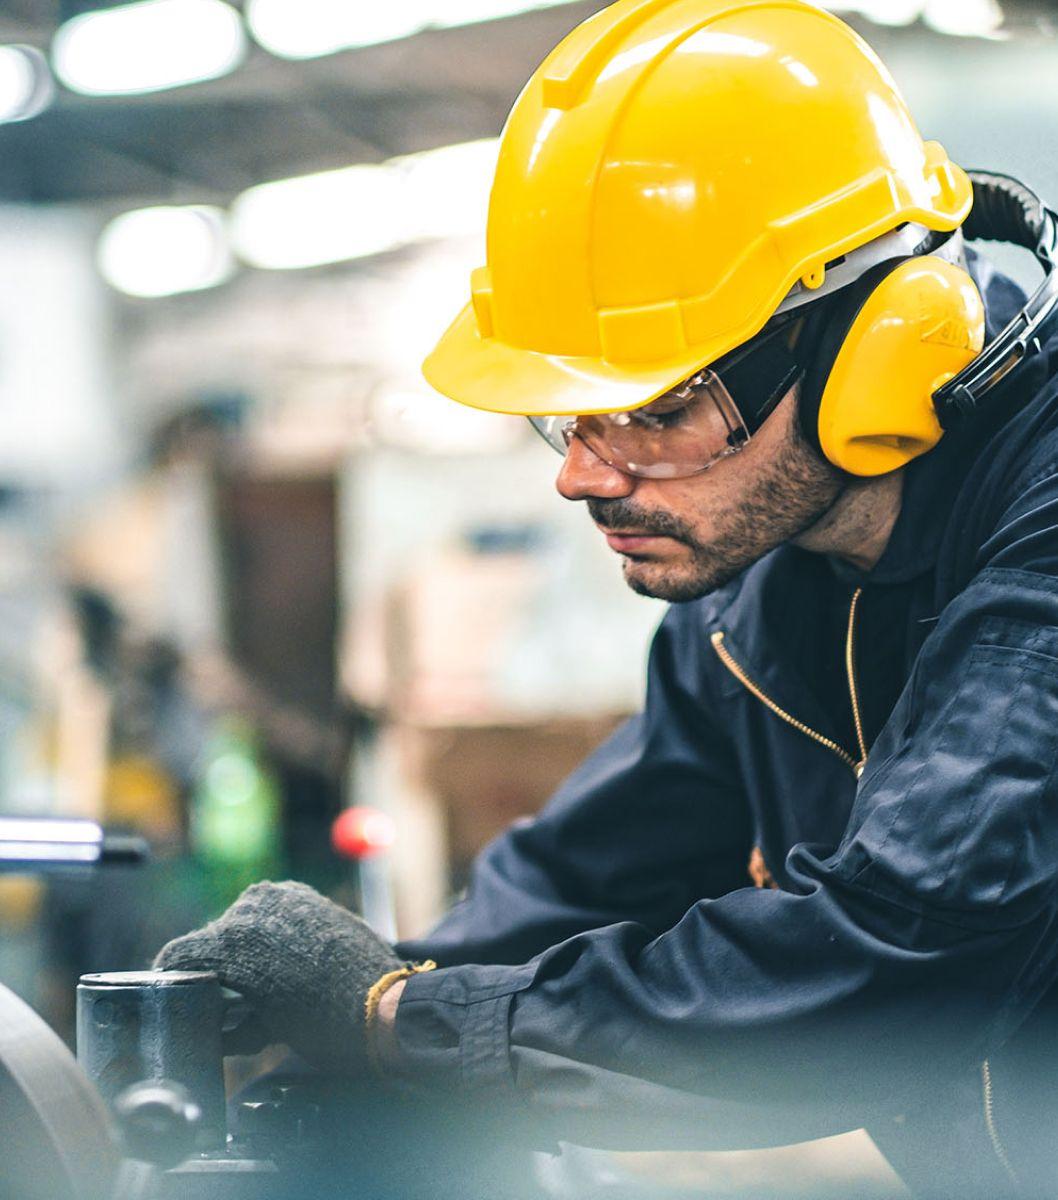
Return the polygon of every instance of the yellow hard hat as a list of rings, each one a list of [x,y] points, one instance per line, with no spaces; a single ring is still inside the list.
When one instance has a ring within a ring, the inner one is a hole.
[[[642,406],[759,332],[792,288],[818,289],[830,262],[909,221],[944,232],[960,226],[973,202],[970,181],[937,142],[923,142],[891,77],[872,51],[845,22],[801,0],[619,0],[575,29],[545,60],[516,102],[503,133],[488,217],[487,260],[471,277],[471,299],[423,365],[426,378],[439,392],[473,407],[521,415],[615,412]]]

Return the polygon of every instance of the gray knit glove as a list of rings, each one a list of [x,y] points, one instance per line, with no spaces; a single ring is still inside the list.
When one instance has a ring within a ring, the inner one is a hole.
[[[223,984],[243,994],[251,1002],[271,1040],[288,1044],[312,1064],[333,1073],[361,1074],[369,1060],[365,1011],[369,992],[382,976],[406,966],[393,951],[362,919],[303,884],[262,882],[249,887],[220,918],[165,945],[154,960],[155,969],[213,971]]]

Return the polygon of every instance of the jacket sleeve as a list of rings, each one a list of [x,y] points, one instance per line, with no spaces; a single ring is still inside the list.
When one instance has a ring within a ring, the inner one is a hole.
[[[521,963],[577,933],[626,920],[656,934],[672,926],[698,896],[716,896],[744,884],[752,837],[749,819],[730,756],[711,727],[698,664],[698,605],[670,610],[651,644],[645,712],[631,719],[567,779],[538,817],[517,824],[487,847],[476,862],[467,894],[427,937],[399,944],[404,957],[433,959],[441,963]]]
[[[987,539],[972,581],[945,609],[918,657],[913,674],[871,756],[839,846],[797,845],[787,859],[788,891],[744,889],[694,903],[667,932],[628,920],[574,936],[521,966],[463,967],[412,978],[399,1005],[397,1027],[403,1074],[421,1084],[507,1097],[523,1111],[557,1119],[567,1139],[605,1142],[607,1121],[621,1121],[622,1079],[683,1099],[705,1145],[750,1144],[736,1117],[741,1107],[764,1101],[819,1118],[802,1136],[819,1136],[928,1099],[941,1079],[974,1067],[1028,1015],[1058,973],[1058,783],[1058,476],[1052,471],[1026,488]],[[640,1145],[657,1145],[650,1121],[641,1126]]]

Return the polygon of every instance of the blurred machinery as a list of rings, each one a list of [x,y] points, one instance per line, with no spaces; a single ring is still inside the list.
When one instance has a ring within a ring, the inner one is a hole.
[[[4,1149],[0,1164],[0,1195],[26,1200],[226,1200],[252,1196],[262,1200],[323,1195],[317,1181],[308,1192],[300,1186],[310,1177],[306,1157],[321,1108],[290,1083],[268,1086],[262,1098],[245,1100],[230,1115],[225,1104],[222,1037],[230,1053],[262,1042],[248,1006],[210,974],[133,972],[85,976],[78,990],[78,1062],[50,1027],[13,993],[0,985],[0,1127]],[[110,834],[93,821],[2,817],[0,821],[0,871],[82,871],[115,862],[136,863],[147,857],[142,839]]]
[[[528,1200],[532,1174],[523,1171],[509,1189],[489,1161],[498,1148],[480,1137],[479,1120],[380,1096],[377,1083],[359,1086],[311,1074],[297,1061],[255,1083],[234,1102],[225,1102],[224,1055],[261,1047],[262,1036],[251,1008],[209,973],[144,971],[84,976],[78,990],[78,1060],[31,1009],[0,987],[0,1119],[5,1151],[0,1163],[0,1195],[26,1200],[429,1200],[500,1196]]]
[[[102,1101],[57,1035],[26,1004],[0,985],[0,1128],[3,1132],[4,1155],[0,1167],[0,1193],[24,1200],[91,1200],[108,1198],[122,1166],[114,1124]],[[0,817],[0,872],[80,871],[113,862],[136,862],[146,858],[146,844],[139,838],[114,837],[93,821],[73,819]]]
[[[254,1077],[245,1065],[268,1041],[250,1005],[210,973],[138,971],[83,975],[77,990],[77,1059],[31,1007],[0,985],[0,1196],[20,1200],[349,1200],[438,1200],[507,1194],[488,1159],[496,1143],[480,1138],[481,1122],[466,1113],[380,1096],[377,1081],[354,1083],[319,1076],[291,1056],[277,1063],[228,1100],[225,1083]],[[93,821],[0,817],[0,870],[86,872],[113,862],[136,863],[147,856],[141,839],[110,834]],[[334,847],[341,856],[370,868],[358,880],[364,903],[384,923],[392,910],[380,862],[394,835],[389,819],[374,809],[348,809],[334,825]],[[228,1071],[225,1059],[242,1057],[244,1070]],[[490,1185],[483,1190],[472,1182],[478,1169]]]
[[[311,1164],[326,1156],[314,1136],[320,1126],[321,1104],[291,1082],[274,1086],[237,1106],[230,1135],[224,1096],[221,1037],[250,1017],[239,998],[224,994],[215,976],[206,974],[144,972],[86,976],[78,990],[79,1064],[48,1026],[14,995],[0,987],[0,1125],[7,1133],[0,1171],[0,1194],[27,1200],[274,1200],[328,1196]]]

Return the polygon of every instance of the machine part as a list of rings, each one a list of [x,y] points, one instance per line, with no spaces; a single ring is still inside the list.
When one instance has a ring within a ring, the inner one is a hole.
[[[204,972],[145,971],[84,975],[77,989],[77,1031],[78,1057],[87,1075],[108,1103],[114,1104],[125,1089],[145,1081],[175,1083],[187,1089],[201,1113],[193,1144],[201,1152],[225,1147],[226,1127],[221,1038],[223,1007],[220,984],[215,974]]]
[[[221,1031],[223,1055],[254,1055],[263,1050],[271,1039],[252,1004],[240,993],[226,987],[221,987],[223,1011]]]
[[[106,1108],[65,1045],[35,1012],[8,990],[0,987],[0,1195],[19,1200],[115,1200],[120,1162],[116,1133]]]
[[[146,841],[139,837],[108,833],[97,822],[81,819],[12,817],[0,817],[0,870],[23,872],[58,868],[89,867],[121,863],[134,864],[145,861],[149,853]]]
[[[239,1147],[255,1155],[273,1157],[281,1164],[296,1160],[311,1150],[321,1128],[322,1110],[310,1087],[293,1083],[272,1085],[267,1098],[241,1101],[237,1111],[236,1138]]]
[[[159,1170],[152,1164],[132,1159],[124,1159],[121,1164],[114,1190],[114,1200],[158,1200]]]
[[[150,1194],[150,1200],[311,1200],[300,1188],[297,1180],[284,1177],[273,1161],[215,1155],[190,1159],[176,1168],[165,1172],[159,1179],[156,1192]],[[312,1200],[326,1200],[318,1191]]]
[[[228,1024],[240,1028],[253,1014],[241,997],[226,997],[212,974],[145,972],[85,977],[77,996],[81,1053],[93,1062],[112,1102],[116,1121],[78,1062],[43,1021],[11,993],[0,986],[0,1200],[343,1200],[368,1194],[376,1200],[413,1200],[424,1193],[410,1183],[423,1181],[431,1197],[449,1194],[419,1165],[405,1172],[406,1149],[385,1155],[385,1172],[364,1161],[375,1140],[363,1115],[364,1099],[348,1096],[348,1085],[301,1075],[259,1083],[256,1099],[241,1104],[235,1138],[222,1138],[215,1149],[196,1153],[195,1113],[203,1099],[219,1094],[219,1127],[225,1129],[223,1090],[219,1077],[221,1029]],[[175,1082],[160,1077],[182,1064],[195,1080]],[[119,1079],[139,1073],[148,1077],[121,1088]],[[119,1130],[132,1157],[121,1157]],[[396,1163],[400,1167],[391,1188],[388,1176]],[[399,1120],[401,1146],[409,1124]]]
[[[120,1124],[125,1150],[134,1159],[166,1168],[175,1166],[187,1159],[194,1151],[197,1126],[201,1118],[201,1109],[184,1087],[167,1079],[134,1084],[119,1094],[114,1102],[114,1112]]]

